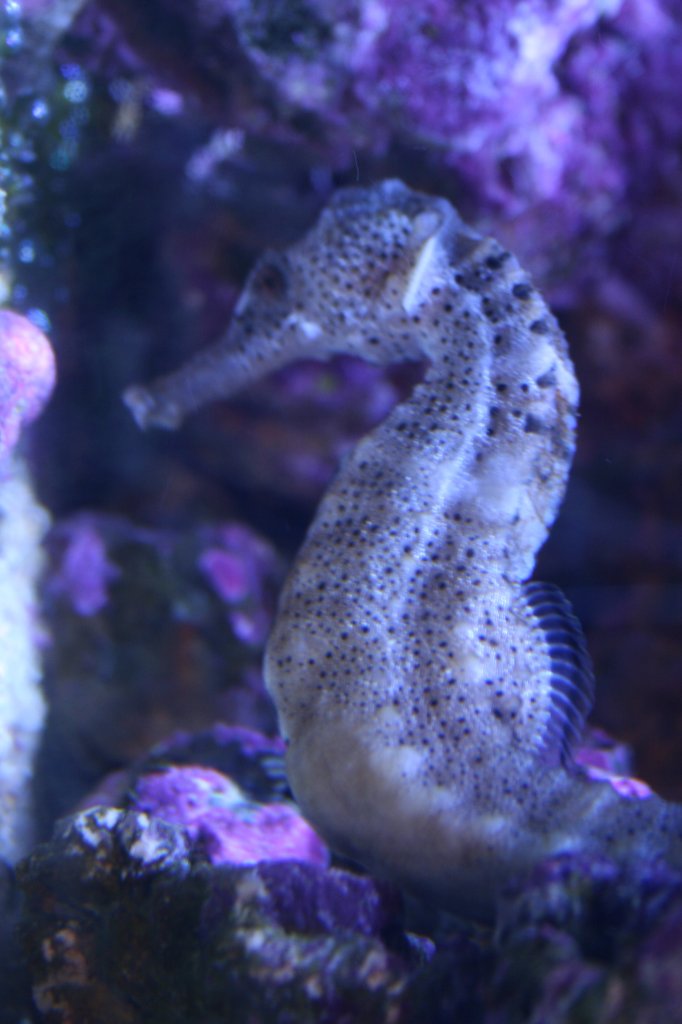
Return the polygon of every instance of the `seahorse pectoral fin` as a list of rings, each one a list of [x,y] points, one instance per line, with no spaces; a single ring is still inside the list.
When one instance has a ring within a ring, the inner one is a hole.
[[[542,742],[543,748],[551,755],[556,754],[561,762],[570,759],[571,750],[579,738],[592,705],[594,694],[594,676],[582,629],[565,595],[555,585],[531,581],[523,587],[523,597],[527,608],[535,622],[547,652],[550,675],[550,712]]]

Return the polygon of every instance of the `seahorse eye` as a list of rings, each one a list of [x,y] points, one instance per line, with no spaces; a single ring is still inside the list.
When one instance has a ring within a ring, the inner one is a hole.
[[[288,289],[288,280],[284,269],[273,260],[264,263],[258,268],[253,284],[258,293],[259,298],[267,302],[277,302],[284,298]]]

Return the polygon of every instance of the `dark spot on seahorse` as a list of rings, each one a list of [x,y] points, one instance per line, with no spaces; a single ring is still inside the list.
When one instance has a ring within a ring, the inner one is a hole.
[[[545,432],[546,428],[546,424],[538,417],[533,414],[527,414],[524,424],[524,431],[527,433],[534,433],[539,434]]]
[[[287,278],[282,268],[275,262],[266,262],[258,269],[254,284],[258,292],[259,297],[270,300],[277,300],[283,298],[287,290],[288,286]]]
[[[516,298],[522,300],[526,300],[532,295],[532,287],[527,283],[516,283],[512,288],[512,295]]]
[[[492,270],[499,270],[510,255],[508,252],[501,252],[500,254],[488,257],[485,261],[487,267]]]
[[[541,388],[547,388],[552,387],[556,384],[557,380],[556,366],[554,364],[552,367],[536,379],[536,384]]]

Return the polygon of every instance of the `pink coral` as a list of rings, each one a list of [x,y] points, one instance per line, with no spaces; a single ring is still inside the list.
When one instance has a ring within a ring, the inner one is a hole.
[[[3,308],[0,312],[0,458],[9,453],[17,442],[22,426],[36,418],[41,411],[52,391],[56,377],[54,355],[48,340],[41,330],[25,317]]]

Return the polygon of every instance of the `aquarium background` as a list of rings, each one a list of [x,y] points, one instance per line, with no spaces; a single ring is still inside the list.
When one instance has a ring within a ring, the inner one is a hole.
[[[427,0],[144,0],[2,0],[1,21],[0,301],[50,337],[58,378],[50,403],[5,462],[6,495],[28,465],[36,497],[1,505],[6,523],[36,523],[31,535],[0,540],[10,571],[0,579],[15,606],[25,584],[29,643],[4,700],[17,751],[36,741],[30,810],[23,810],[21,837],[5,848],[1,1021],[331,1021],[613,1021],[679,1019],[682,906],[679,876],[655,864],[633,891],[607,862],[543,864],[527,886],[511,894],[492,930],[401,907],[399,895],[331,857],[290,804],[273,709],[262,684],[261,659],[279,588],[322,493],[344,455],[413,385],[420,367],[381,370],[348,358],[294,366],[232,400],[197,413],[177,433],[139,432],[120,397],[126,387],[172,369],[224,331],[246,275],[260,252],[298,240],[337,187],[394,178],[451,200],[467,222],[508,244],[531,274],[567,333],[582,393],[577,456],[564,506],[535,573],[565,589],[585,630],[598,686],[586,744],[593,762],[639,778],[668,798],[682,801],[682,257],[682,12],[675,0]],[[10,747],[0,777],[10,808],[25,798]],[[26,394],[0,390],[0,415],[26,406]],[[6,621],[3,659],[10,666],[12,624]],[[31,725],[20,705],[31,691]]]

